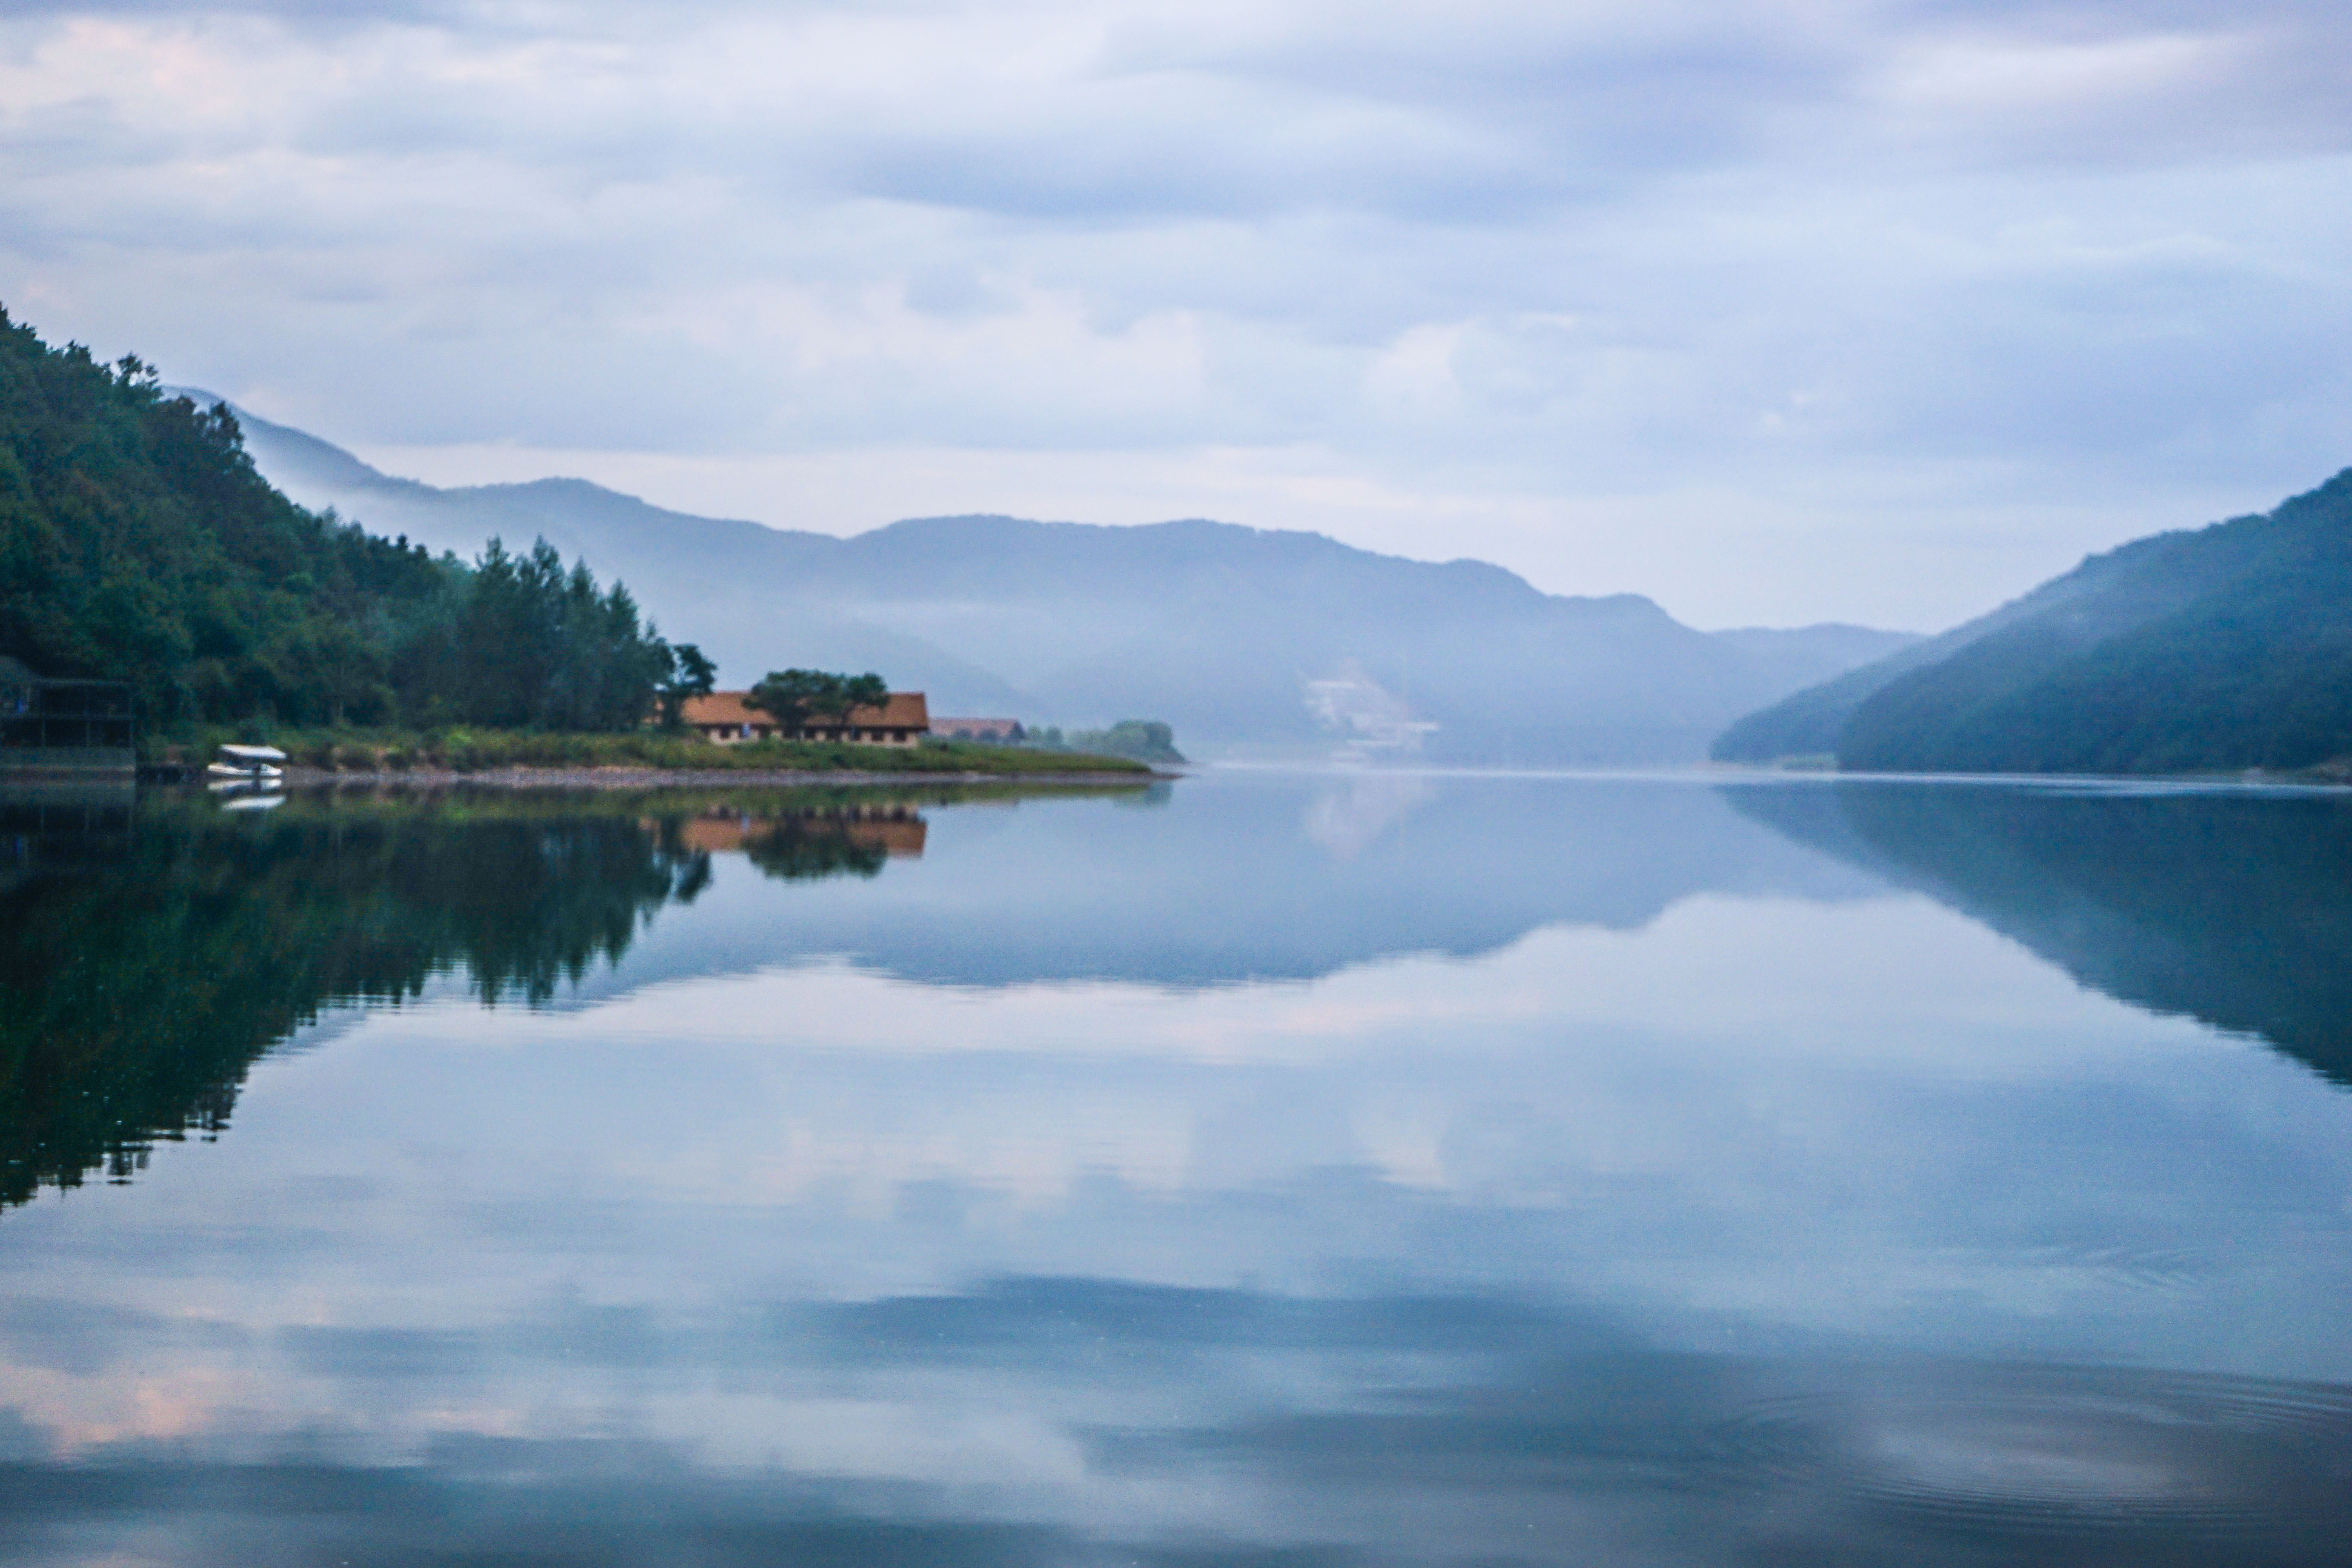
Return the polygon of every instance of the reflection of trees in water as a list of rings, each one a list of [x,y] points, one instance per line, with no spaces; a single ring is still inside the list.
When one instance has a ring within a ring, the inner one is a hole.
[[[227,818],[197,802],[170,801],[141,813],[135,830],[100,857],[77,854],[68,834],[26,856],[26,868],[0,906],[0,1204],[25,1202],[43,1183],[71,1185],[100,1166],[119,1178],[142,1164],[152,1141],[218,1131],[254,1058],[332,1003],[412,998],[431,976],[464,966],[481,1000],[541,1002],[627,948],[640,924],[667,901],[692,900],[710,875],[707,853],[667,844],[629,817],[289,809]]]
[[[1743,811],[1793,837],[1924,890],[2022,943],[2093,987],[2134,1005],[2261,1037],[2338,1081],[2352,1084],[2352,798],[2196,791],[2146,794],[1984,785],[1853,784],[1733,788],[1726,794]]]
[[[887,850],[879,844],[855,840],[836,825],[785,822],[746,841],[746,857],[767,876],[788,879],[814,879],[842,874],[870,878],[879,874],[887,858]]]

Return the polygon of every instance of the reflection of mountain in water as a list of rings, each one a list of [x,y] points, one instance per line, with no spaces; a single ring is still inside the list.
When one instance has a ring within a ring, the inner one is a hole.
[[[2230,791],[2148,793],[1853,782],[1727,790],[1740,809],[1792,837],[1925,891],[2019,941],[2090,985],[2128,1003],[2259,1036],[2341,1082],[2352,1083],[2352,798]]]
[[[1095,979],[1181,986],[1308,978],[1403,952],[1475,956],[1501,949],[1541,926],[1564,922],[1633,931],[1684,899],[1710,891],[1842,899],[1875,890],[1879,880],[1757,827],[1706,787],[1664,780],[1425,774],[1367,770],[1327,774],[1223,773],[1185,782],[1150,811],[1078,805],[948,812],[934,817],[920,874],[816,889],[787,900],[738,893],[722,868],[717,897],[689,924],[652,931],[620,971],[592,983],[589,995],[689,976],[752,971],[803,954],[840,954],[908,980],[966,986]]]
[[[397,1002],[417,994],[430,977],[464,966],[482,1000],[541,1001],[627,949],[641,922],[668,900],[691,899],[709,875],[708,856],[626,818],[313,808],[301,802],[271,813],[228,815],[187,798],[146,801],[133,817],[126,800],[79,819],[52,802],[11,802],[6,843],[13,880],[0,910],[0,1203],[24,1202],[44,1182],[72,1185],[101,1165],[119,1177],[142,1164],[150,1142],[221,1127],[248,1068],[260,1053],[336,1002]]]
[[[709,883],[713,854],[742,856],[768,879],[875,879],[889,860],[920,858],[928,827],[916,804],[835,790],[384,799],[299,796],[268,813],[228,812],[205,797],[136,795],[128,788],[17,786],[0,801],[0,1205],[26,1201],[42,1184],[71,1185],[100,1167],[119,1180],[142,1165],[152,1142],[221,1129],[249,1068],[262,1053],[338,1003],[397,1004],[418,995],[431,978],[462,970],[482,1003],[547,1004],[623,958],[663,906],[693,901]],[[959,798],[955,790],[931,790],[924,801]]]

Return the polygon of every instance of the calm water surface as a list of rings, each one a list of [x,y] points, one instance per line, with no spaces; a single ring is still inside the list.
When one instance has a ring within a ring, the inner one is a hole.
[[[2352,800],[2282,792],[1227,773],[1145,791],[1042,797],[774,794],[302,799],[259,812],[182,797],[13,799],[0,843],[0,1563],[375,1564],[2343,1563],[2352,1542]]]

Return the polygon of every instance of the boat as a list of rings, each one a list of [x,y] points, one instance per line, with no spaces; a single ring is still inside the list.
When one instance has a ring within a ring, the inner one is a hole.
[[[250,781],[282,777],[283,769],[278,765],[287,760],[286,753],[277,748],[258,745],[224,744],[219,747],[220,759],[207,766],[206,773],[212,777]]]

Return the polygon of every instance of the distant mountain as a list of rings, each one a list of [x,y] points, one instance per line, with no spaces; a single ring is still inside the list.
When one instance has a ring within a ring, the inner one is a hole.
[[[1373,554],[1313,533],[1262,531],[1198,520],[1117,528],[979,516],[905,521],[848,540],[669,511],[576,479],[443,489],[383,475],[337,447],[238,411],[260,470],[296,499],[466,556],[494,534],[526,545],[536,536],[625,582],[668,637],[702,645],[731,684],[792,664],[882,671],[897,684],[929,690],[934,712],[1013,713],[1028,721],[1093,727],[1131,717],[1168,720],[1187,752],[1420,749],[1434,761],[1528,763],[1694,761],[1729,718],[1916,639],[1845,626],[1709,635],[1681,625],[1646,598],[1549,596],[1499,567],[1466,561],[1435,564]]]
[[[2352,760],[2352,469],[2316,490],[2287,501],[2271,513],[2145,539],[2096,557],[1988,616],[1791,696],[1730,726],[1712,748],[1719,761],[1762,761],[1795,755],[1834,754],[1842,768],[1884,772],[2164,773],[2252,768],[2297,769]]]
[[[1714,633],[1712,637],[1746,656],[1767,681],[1800,689],[1822,679],[1825,673],[1843,672],[1871,664],[1926,641],[1919,634],[1888,631],[1840,623],[1824,623],[1801,628],[1739,628]]]

